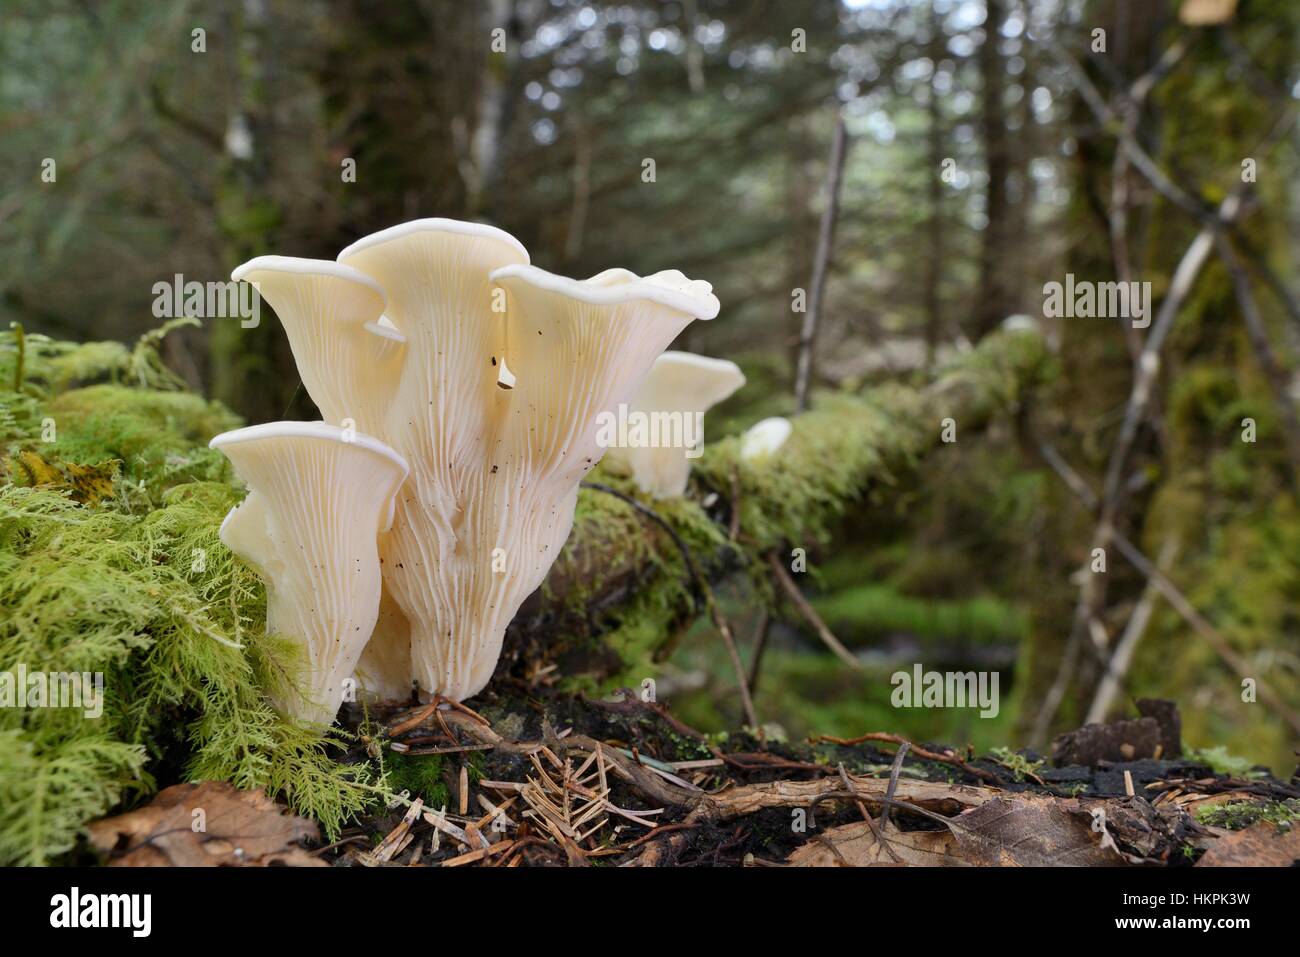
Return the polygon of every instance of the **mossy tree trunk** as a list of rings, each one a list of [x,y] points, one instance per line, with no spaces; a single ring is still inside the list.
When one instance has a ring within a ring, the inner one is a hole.
[[[1227,270],[1214,256],[1200,273],[1165,346],[1151,414],[1129,459],[1129,486],[1117,526],[1154,559],[1171,540],[1178,548],[1168,575],[1247,658],[1287,629],[1287,607],[1300,593],[1300,571],[1294,562],[1270,560],[1270,550],[1300,539],[1283,436],[1283,416],[1251,346]],[[1297,12],[1291,3],[1244,4],[1231,27],[1194,31],[1176,22],[1174,6],[1095,3],[1086,22],[1107,30],[1105,64],[1084,63],[1103,92],[1138,79],[1176,41],[1188,49],[1141,108],[1135,134],[1175,183],[1211,210],[1242,181],[1243,163],[1281,116],[1294,61]],[[1186,701],[1195,692],[1214,707],[1188,709],[1188,738],[1235,742],[1250,732],[1259,746],[1261,716],[1240,695],[1243,679],[1279,682],[1282,697],[1294,700],[1297,688],[1285,674],[1232,674],[1167,606],[1159,604],[1129,675],[1150,693]],[[1113,412],[1128,396],[1134,374],[1129,347],[1111,322],[1063,320],[1063,405],[1076,423],[1095,422],[1056,444],[1098,489],[1119,426]],[[1072,211],[1076,242],[1061,272],[1096,281],[1121,279],[1111,217],[1115,210],[1115,138],[1080,139]],[[1132,280],[1151,282],[1153,310],[1168,293],[1174,269],[1202,225],[1151,187],[1137,170],[1126,167],[1127,222],[1121,233]],[[1095,520],[1060,486],[1053,507],[1057,586],[1044,585],[1035,607],[1030,681],[1045,688],[1058,666],[1078,590],[1068,575],[1092,560],[1086,551]],[[1053,727],[1076,727],[1090,706],[1111,651],[1146,583],[1112,548],[1092,606],[1111,646],[1100,653],[1088,640]],[[1238,254],[1265,260],[1284,273],[1287,259],[1286,213],[1294,160],[1280,151],[1256,162],[1270,171],[1250,187],[1257,197],[1239,226]],[[1284,366],[1286,350],[1281,306],[1255,275],[1255,295]],[[1281,722],[1266,722],[1263,737],[1280,748],[1287,732]],[[1245,439],[1245,419],[1258,423],[1256,441]],[[1096,122],[1081,102],[1075,112],[1085,125]],[[1115,701],[1128,707],[1123,690]]]

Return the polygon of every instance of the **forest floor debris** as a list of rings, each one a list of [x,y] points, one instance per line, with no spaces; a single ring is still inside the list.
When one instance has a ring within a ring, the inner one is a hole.
[[[1289,862],[1300,857],[1291,821],[1300,816],[1300,786],[1270,777],[1219,774],[1193,756],[1170,760],[1152,758],[1050,768],[1033,752],[1002,752],[981,756],[877,731],[850,740],[818,735],[801,744],[762,742],[748,731],[709,737],[684,724],[663,707],[628,690],[604,701],[550,693],[544,698],[489,698],[476,713],[444,701],[383,715],[382,748],[416,761],[437,762],[437,801],[409,790],[398,805],[364,822],[321,856],[337,866],[706,865],[755,866],[1176,866]],[[893,753],[878,750],[877,744],[898,745]]]

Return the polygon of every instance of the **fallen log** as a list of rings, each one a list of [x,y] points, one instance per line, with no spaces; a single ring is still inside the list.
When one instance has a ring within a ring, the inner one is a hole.
[[[684,499],[639,502],[639,509],[597,488],[582,488],[572,534],[542,588],[527,600],[509,629],[499,674],[535,675],[554,663],[559,674],[607,677],[644,663],[646,645],[657,658],[667,653],[681,628],[709,604],[701,591],[738,571],[766,577],[768,556],[825,542],[839,515],[866,496],[887,497],[904,488],[924,454],[941,443],[946,419],[964,437],[1020,410],[1024,399],[1050,379],[1052,364],[1042,337],[1023,329],[989,336],[923,387],[912,388],[890,383],[855,394],[821,395],[810,412],[796,418],[792,435],[779,452],[759,466],[741,459],[736,436],[709,444],[693,468],[692,486]],[[610,477],[608,484],[624,495],[637,496],[635,488]]]

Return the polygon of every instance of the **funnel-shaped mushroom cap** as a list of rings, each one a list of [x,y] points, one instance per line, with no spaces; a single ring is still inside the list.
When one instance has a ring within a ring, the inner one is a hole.
[[[400,494],[393,531],[383,540],[386,583],[411,624],[412,668],[423,690],[461,699],[479,692],[493,674],[505,629],[525,598],[541,584],[571,530],[578,483],[604,453],[596,438],[599,415],[627,401],[658,355],[695,316],[715,316],[718,305],[706,283],[692,283],[676,272],[643,279],[619,269],[587,282],[568,280],[516,261],[491,272],[495,288],[480,298],[464,264],[516,251],[497,237],[459,234],[450,239],[433,229],[377,245],[375,254],[396,243],[392,258],[417,237],[425,251],[405,257],[408,262],[437,253],[456,266],[436,289],[449,288],[451,302],[440,310],[426,309],[443,330],[430,343],[430,363],[445,363],[431,381],[438,386],[421,402],[402,405],[410,420],[390,423],[392,440],[412,460],[413,474]],[[371,265],[366,250],[344,256],[379,279],[389,294],[389,314],[411,341],[411,363],[421,335],[399,309],[401,299],[387,273],[388,261]]]
[[[394,496],[407,475],[407,465],[400,455],[376,439],[323,423],[278,422],[221,433],[209,444],[227,456],[250,490],[247,500],[228,515],[221,529],[222,542],[257,567],[267,585],[268,631],[300,639],[304,643],[309,674],[299,694],[278,703],[288,712],[305,721],[328,724],[333,720],[359,657],[374,628],[378,611],[381,585],[377,535],[391,524]]]
[[[593,467],[605,450],[598,438],[600,413],[613,413],[634,394],[655,360],[692,319],[716,317],[719,307],[708,283],[691,281],[677,271],[665,271],[643,279],[624,269],[608,270],[583,282],[557,276],[535,267],[519,265],[495,270],[491,279],[509,292],[505,354],[516,383],[505,433],[505,445],[520,450],[532,463],[563,467],[567,477],[579,478]]]
[[[613,437],[621,443],[610,448],[608,456],[615,465],[630,472],[639,488],[657,498],[677,497],[686,491],[691,460],[702,453],[702,414],[743,386],[746,380],[739,367],[733,362],[686,353],[669,351],[661,354],[628,406],[626,433]]]
[[[491,278],[498,282],[514,277],[593,304],[610,305],[637,300],[653,301],[688,314],[694,318],[709,320],[717,316],[720,306],[710,283],[702,280],[691,280],[678,270],[665,270],[643,278],[624,268],[611,268],[582,281],[556,275],[534,267],[530,270],[503,268]]]
[[[433,217],[401,224],[360,239],[339,253],[338,261],[367,275],[383,288],[389,301],[385,317],[407,341],[401,388],[381,434],[386,436],[420,468],[417,458],[428,458],[428,477],[440,485],[463,485],[462,476],[451,474],[464,463],[482,458],[494,398],[504,332],[499,312],[494,312],[489,273],[499,266],[528,262],[528,253],[514,237],[492,226]],[[446,488],[426,491],[428,495],[442,495]]]
[[[744,433],[741,439],[740,456],[743,460],[758,462],[775,453],[786,441],[792,433],[793,427],[791,422],[783,417],[773,417],[762,420],[754,425]]]
[[[363,273],[331,261],[265,255],[251,260],[233,270],[232,280],[252,282],[275,311],[285,329],[303,384],[327,422],[341,425],[347,420],[364,431],[377,431],[400,378],[401,334],[391,325],[381,325],[386,297],[379,285]]]

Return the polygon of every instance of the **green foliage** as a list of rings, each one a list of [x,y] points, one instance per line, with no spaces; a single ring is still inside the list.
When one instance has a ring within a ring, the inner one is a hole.
[[[329,835],[386,789],[382,774],[368,764],[341,765],[335,756],[346,742],[340,734],[296,725],[270,707],[265,692],[293,679],[301,665],[290,642],[265,634],[265,591],[258,577],[219,542],[218,528],[226,513],[242,498],[224,466],[205,446],[212,434],[237,424],[229,412],[192,394],[102,383],[40,398],[25,420],[55,418],[58,440],[40,444],[38,433],[25,432],[10,449],[30,444],[49,460],[77,464],[118,457],[124,464],[117,497],[97,507],[80,506],[58,488],[0,484],[0,660],[7,671],[103,674],[102,714],[92,708],[0,707],[0,863],[47,864],[72,848],[82,823],[175,778],[225,780],[283,795],[295,810],[318,820]],[[32,371],[77,352],[40,345]],[[142,369],[153,363],[136,355]]]

